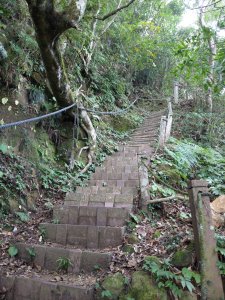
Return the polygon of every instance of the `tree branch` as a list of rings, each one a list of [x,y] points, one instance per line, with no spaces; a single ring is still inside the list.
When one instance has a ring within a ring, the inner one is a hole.
[[[112,16],[116,14],[120,11],[128,7],[134,2],[136,1],[134,0],[129,1],[127,4],[126,4],[122,6],[118,7],[118,8],[102,17],[95,17],[95,19],[101,20],[103,21]]]
[[[174,200],[184,200],[184,201],[188,200],[188,197],[175,195],[176,196],[171,196],[169,197],[156,199],[150,200],[147,201],[147,204],[151,204],[164,202]]]
[[[207,8],[213,6],[214,6],[219,3],[223,1],[222,0],[218,0],[214,2],[210,4],[210,3],[206,5],[195,7],[190,7],[189,5],[185,4],[185,7],[191,10],[194,10],[203,8]]]

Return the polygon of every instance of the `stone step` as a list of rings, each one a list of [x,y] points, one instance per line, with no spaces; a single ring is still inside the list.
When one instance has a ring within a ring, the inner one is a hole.
[[[151,142],[154,142],[152,141],[143,141],[141,142],[131,141],[129,145],[133,145],[134,146],[142,144],[143,145],[150,145]]]
[[[134,158],[126,157],[120,156],[122,157],[114,156],[109,157],[105,160],[104,164],[106,163],[107,166],[107,162],[111,161],[111,162],[115,163],[119,162],[121,165],[121,167],[123,167],[129,164],[130,165],[135,166],[136,162],[136,154]]]
[[[83,272],[88,273],[93,272],[96,266],[98,266],[102,269],[106,270],[108,268],[111,261],[111,254],[109,253],[94,252],[88,251],[83,251],[79,249],[63,248],[58,245],[56,246],[40,245],[21,243],[16,243],[15,245],[18,250],[18,253],[16,257],[28,263],[33,263],[37,266],[50,271],[59,271],[59,265],[57,261],[60,258],[65,258],[69,259],[70,263],[69,267],[67,271],[69,273],[78,274]],[[35,256],[33,260],[29,254],[29,249],[35,252]]]
[[[120,227],[125,226],[129,218],[129,210],[122,208],[111,208],[101,207],[79,206],[61,206],[63,207],[54,208],[53,213],[53,219],[59,224],[83,225],[102,226]]]
[[[138,133],[144,131],[153,132],[154,131],[158,131],[159,127],[159,125],[155,126],[156,127],[149,126],[145,125],[147,126],[144,126],[139,129],[138,129],[132,133]]]
[[[135,172],[121,172],[112,170],[100,171],[100,170],[96,172],[92,175],[91,179],[98,180],[134,180],[139,178],[138,175],[138,169],[137,167]]]
[[[129,142],[134,141],[140,141],[145,140],[143,141],[147,140],[150,141],[148,140],[152,140],[157,137],[157,135],[154,135],[150,136],[137,136],[130,139]]]
[[[130,135],[130,137],[134,137],[145,136],[146,138],[146,136],[150,137],[148,136],[153,136],[157,134],[157,131],[154,130],[154,131],[143,130],[143,131],[136,132]]]
[[[85,187],[77,187],[76,192],[76,193],[95,194],[103,194],[101,193],[108,194],[127,194],[132,195],[136,194],[137,190],[136,188],[128,187],[107,186],[100,186],[102,187],[94,186],[89,186]],[[127,171],[131,172],[130,170],[132,167],[127,166]]]
[[[127,193],[116,194],[112,193],[104,193],[104,191],[101,191],[103,192],[97,194],[85,193],[71,192],[67,193],[64,204],[66,206],[81,206],[102,207],[115,207],[131,209],[133,205],[134,194],[133,192]],[[109,181],[105,182],[106,181],[96,180],[92,180],[88,183],[93,185],[93,182],[100,182],[102,183],[97,183],[99,187],[103,186],[103,182],[107,184],[109,183]],[[125,190],[126,187],[121,187],[120,186],[121,190]],[[132,192],[133,191],[135,186],[131,187],[130,187]],[[131,183],[134,180],[130,180]],[[128,186],[127,190],[127,192],[129,188]]]
[[[114,163],[118,162],[118,158],[116,157],[112,158],[107,160],[106,163],[111,163],[110,167],[100,167],[96,168],[95,173],[92,175],[97,174],[102,172],[109,173],[121,173],[119,174],[126,173],[133,173],[137,172],[137,157],[138,153],[137,152],[135,159],[135,165],[130,165],[126,164],[125,166],[115,166]]]
[[[61,282],[54,283],[46,280],[47,279],[25,277],[16,275],[18,276],[0,276],[0,290],[6,290],[5,299],[10,300],[71,300],[94,300],[94,288],[92,287],[75,286],[74,284],[68,284]]]
[[[71,245],[82,248],[97,249],[102,249],[106,248],[115,247],[121,244],[123,240],[123,236],[125,231],[125,227],[119,227],[99,226],[60,224],[43,223],[40,225],[42,232],[45,232],[46,238],[49,241],[63,245]]]
[[[139,185],[139,181],[138,179],[135,179],[131,180],[90,180],[88,183],[89,186],[100,186],[98,187],[105,186],[124,187],[137,187]]]
[[[143,141],[150,141],[158,137],[157,136],[157,135],[153,136],[149,136],[151,137],[147,136],[139,136],[141,137],[138,136],[133,138],[129,140],[129,142],[136,141],[140,141],[140,143]]]

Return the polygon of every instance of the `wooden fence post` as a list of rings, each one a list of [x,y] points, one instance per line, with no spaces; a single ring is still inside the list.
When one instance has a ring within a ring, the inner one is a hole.
[[[166,116],[162,116],[161,119],[160,126],[159,141],[159,147],[162,147],[160,148],[164,147],[166,134],[167,120]]]
[[[168,106],[168,112],[167,123],[165,137],[165,142],[167,142],[170,137],[172,127],[173,115],[172,109],[172,105],[171,101],[169,101]]]
[[[139,173],[140,191],[141,196],[140,199],[139,208],[143,210],[147,210],[147,205],[150,199],[149,186],[148,170],[146,166],[149,162],[149,159],[145,157],[139,156],[138,157],[139,169]]]
[[[211,213],[210,200],[208,194],[208,185],[207,181],[199,180],[191,180],[189,186],[189,194],[192,217],[193,228],[194,234],[195,246],[197,258],[200,264],[201,274],[201,300],[220,300],[224,299],[224,295],[222,282],[218,267],[217,266],[218,256],[216,252],[216,245],[214,228],[212,224],[212,218]]]
[[[178,104],[179,100],[179,83],[175,81],[174,84],[174,100],[175,104]]]

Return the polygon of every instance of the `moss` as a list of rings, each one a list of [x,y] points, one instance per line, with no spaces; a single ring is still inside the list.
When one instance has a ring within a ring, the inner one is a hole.
[[[123,246],[122,251],[126,253],[131,254],[135,252],[134,249],[135,248],[131,245],[127,244]]]
[[[43,161],[54,162],[55,160],[55,156],[56,152],[55,147],[53,143],[49,138],[48,134],[43,130],[41,129],[37,129],[34,137],[31,141],[27,140],[25,141],[24,146],[21,150],[23,152],[27,151],[28,153],[28,157],[32,159],[32,161],[39,162]]]
[[[167,298],[167,294],[165,290],[159,289],[148,274],[143,271],[137,271],[133,273],[131,287],[128,293],[129,294],[124,294],[120,296],[119,300],[127,300],[131,299],[138,300],[166,300]]]
[[[165,176],[167,176],[169,181],[171,185],[177,185],[178,182],[182,179],[179,170],[171,168],[171,166],[167,165],[163,165],[163,164],[158,166],[159,171],[162,171],[163,172]]]
[[[161,232],[158,230],[156,230],[153,235],[153,238],[159,238],[161,236]]]
[[[136,234],[135,233],[131,233],[130,235],[129,233],[127,240],[129,244],[135,244],[139,243],[139,240]]]
[[[113,299],[117,299],[122,292],[124,288],[124,278],[122,274],[118,272],[105,278],[105,279],[102,284],[102,286],[104,289],[105,290],[110,291],[113,297]]]
[[[197,300],[198,298],[196,294],[191,293],[187,291],[184,291],[181,296],[180,299],[185,300]]]
[[[158,265],[159,265],[160,267],[161,263],[158,257],[154,256],[146,256],[145,259],[145,261],[150,262],[148,263],[154,262]]]
[[[111,119],[111,126],[112,126],[114,130],[121,132],[127,132],[133,129],[137,126],[135,122],[130,118],[126,117],[126,118],[122,116],[115,116],[115,117]]]
[[[186,249],[178,250],[173,256],[171,260],[171,263],[175,266],[179,268],[186,267],[192,264],[194,248],[194,246],[192,242]]]

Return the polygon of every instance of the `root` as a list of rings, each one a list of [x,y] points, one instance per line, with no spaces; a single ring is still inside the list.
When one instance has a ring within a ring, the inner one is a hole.
[[[80,156],[83,150],[88,150],[88,163],[80,173],[82,174],[86,172],[92,164],[94,155],[94,151],[96,147],[96,143],[97,137],[95,129],[86,111],[84,110],[82,105],[80,105],[81,109],[80,111],[81,125],[84,130],[86,133],[90,142],[90,145],[88,146],[83,147],[80,151],[78,157]]]
[[[92,164],[93,160],[94,153],[89,152],[88,157],[88,162],[84,168],[80,173],[80,174],[84,174],[89,168]]]
[[[79,152],[77,157],[80,158],[81,155],[84,150],[88,150],[89,148],[89,146],[84,146],[86,147],[82,147]]]

